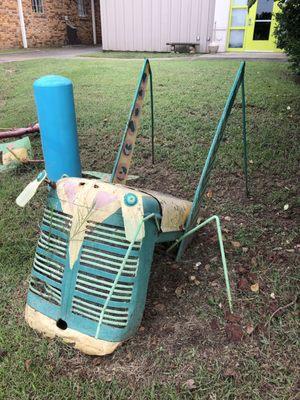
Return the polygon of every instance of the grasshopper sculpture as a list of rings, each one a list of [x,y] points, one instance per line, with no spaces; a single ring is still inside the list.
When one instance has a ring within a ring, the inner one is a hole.
[[[245,62],[240,66],[214,137],[192,202],[149,190],[139,190],[126,186],[132,156],[139,127],[144,97],[148,82],[150,86],[152,118],[152,147],[154,143],[154,128],[152,74],[149,61],[145,60],[134,99],[113,170],[111,175],[91,173],[92,177],[83,179],[79,154],[72,82],[65,78],[57,76],[42,77],[33,84],[46,170],[25,188],[17,200],[17,204],[24,206],[34,194],[40,184],[46,180],[49,192],[42,222],[40,235],[34,259],[28,294],[25,317],[31,327],[50,337],[58,336],[72,343],[85,354],[102,355],[111,353],[124,341],[134,335],[140,324],[143,315],[153,254],[157,243],[166,242],[170,243],[169,249],[177,248],[177,260],[181,259],[193,234],[211,221],[216,223],[230,311],[233,307],[219,217],[214,216],[197,225],[200,207],[214,161],[238,90],[242,88],[244,157],[247,191],[247,156],[244,78]]]

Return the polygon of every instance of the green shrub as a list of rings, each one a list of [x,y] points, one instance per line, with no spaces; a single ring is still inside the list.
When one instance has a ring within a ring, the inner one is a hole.
[[[288,56],[292,66],[296,73],[300,75],[300,0],[279,0],[278,3],[281,12],[276,14],[276,19],[278,24],[275,30],[275,35],[277,39],[278,45],[279,48],[284,49]]]

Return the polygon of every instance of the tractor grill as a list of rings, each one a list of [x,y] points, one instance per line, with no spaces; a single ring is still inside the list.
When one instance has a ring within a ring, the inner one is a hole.
[[[118,227],[97,223],[89,222],[87,227],[85,239],[88,240],[98,242],[105,244],[108,244],[113,247],[119,247],[117,248],[127,249],[129,244],[127,240],[125,235],[125,231],[123,227]],[[138,251],[141,246],[141,242],[136,242],[134,246],[133,245],[133,250]]]
[[[44,275],[48,278],[53,280],[61,284],[63,275],[64,268],[62,264],[56,261],[53,261],[50,257],[46,256],[43,254],[39,254],[38,249],[37,251],[34,260],[33,266],[33,270],[40,274]]]
[[[79,271],[77,278],[76,286],[76,290],[85,293],[90,294],[96,297],[106,299],[110,291],[114,281],[106,278],[89,273],[85,272]],[[111,301],[122,302],[126,303],[130,302],[131,297],[132,293],[133,283],[129,284],[122,283],[118,283],[112,294]]]
[[[76,294],[73,299],[72,306],[72,312],[76,314],[94,321],[99,321],[100,315],[104,304],[111,290],[116,276],[121,268],[126,251],[130,243],[126,239],[124,228],[91,222],[88,223],[80,258],[80,264],[75,287]],[[134,283],[134,278],[137,272],[139,260],[139,251],[141,247],[141,242],[136,242],[133,247],[133,253],[128,259],[118,282],[109,300],[109,304],[104,313],[103,324],[118,328],[122,328],[126,327],[128,320],[128,307],[131,300]],[[118,306],[112,306],[112,302],[118,303]]]
[[[73,313],[78,315],[83,316],[93,321],[99,322],[100,314],[102,310],[102,305],[94,302],[85,300],[75,296],[73,299],[72,310]],[[126,327],[128,319],[128,308],[119,308],[107,307],[107,308],[104,314],[103,323],[110,326],[122,328]]]
[[[46,208],[44,213],[39,240],[33,264],[33,274],[30,281],[29,289],[33,294],[37,295],[51,303],[57,305],[61,305],[61,286],[64,272],[64,268],[67,251],[67,232],[69,231],[71,224],[71,217],[54,209]]]
[[[66,214],[55,209],[52,209],[48,207],[45,209],[43,218],[42,223],[45,225],[63,232],[68,233],[70,229],[71,225],[71,221],[72,217]]]
[[[61,290],[49,284],[33,275],[30,280],[29,289],[32,293],[37,295],[51,303],[52,303],[58,306],[61,304]]]

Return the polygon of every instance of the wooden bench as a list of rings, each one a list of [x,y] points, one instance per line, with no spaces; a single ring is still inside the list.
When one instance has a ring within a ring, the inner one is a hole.
[[[176,52],[176,46],[188,46],[189,48],[189,52],[191,53],[195,53],[196,51],[196,46],[199,45],[199,41],[198,43],[192,42],[169,42],[165,44],[171,46],[171,52]]]

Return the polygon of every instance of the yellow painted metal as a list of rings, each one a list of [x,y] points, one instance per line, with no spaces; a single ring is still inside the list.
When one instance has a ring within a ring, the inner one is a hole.
[[[245,36],[245,32],[246,26],[232,26],[233,22],[233,14],[235,10],[246,10],[248,9],[247,5],[247,1],[245,1],[245,5],[235,5],[235,4],[234,0],[230,0],[230,7],[229,22],[228,26],[227,43],[226,47],[228,52],[238,52],[245,51],[244,46]],[[231,31],[238,31],[240,30],[244,31],[244,38],[243,42],[242,47],[230,47],[230,39]]]
[[[275,26],[276,26],[275,14],[280,11],[280,10],[276,1],[274,1],[273,12],[271,22],[269,38],[268,40],[253,40],[254,31],[255,27],[256,15],[258,4],[258,0],[249,10],[246,30],[246,34],[244,42],[244,47],[246,51],[250,51],[281,52],[282,50],[277,48],[277,47],[274,35]]]
[[[237,2],[235,0],[231,0],[227,40],[227,51],[230,52],[255,51],[268,52],[282,52],[282,50],[277,48],[275,39],[274,34],[276,23],[275,18],[275,14],[280,11],[280,10],[276,1],[274,1],[273,12],[271,22],[269,40],[253,40],[256,18],[256,14],[259,0],[255,2],[249,11],[245,0],[245,5],[236,5]],[[237,10],[247,10],[246,22],[244,26],[232,26],[233,20],[233,14]],[[243,31],[243,41],[241,47],[230,47],[230,36],[232,31]]]
[[[180,199],[170,195],[158,192],[152,190],[142,189],[143,192],[148,194],[152,196],[157,199],[160,204],[162,210],[162,214],[161,227],[162,232],[172,232],[182,230],[184,230],[184,226],[191,210],[192,204],[190,201]]]

